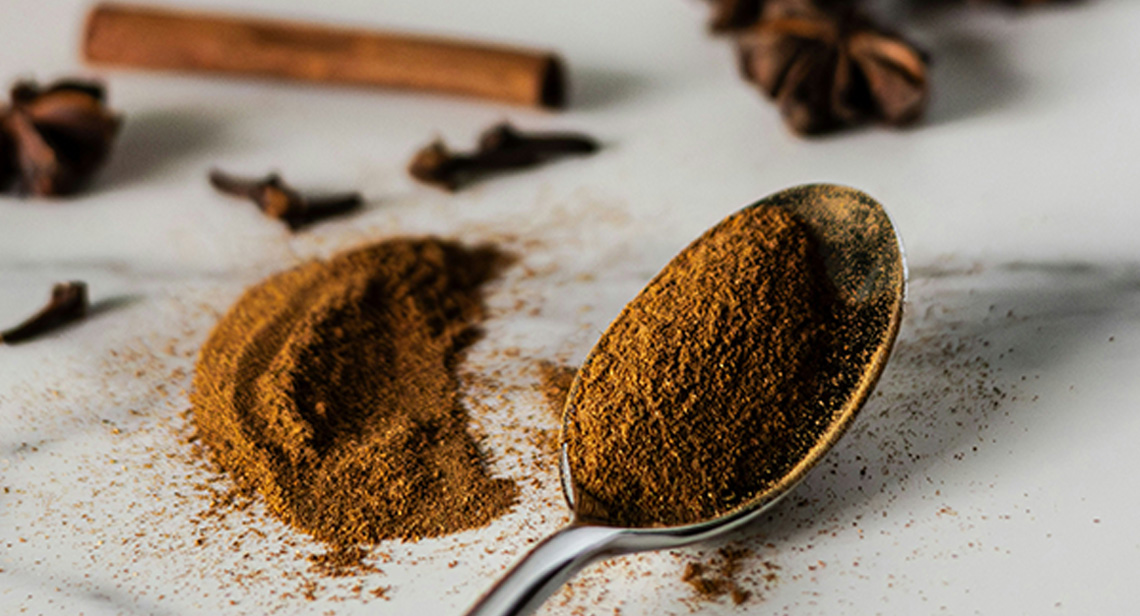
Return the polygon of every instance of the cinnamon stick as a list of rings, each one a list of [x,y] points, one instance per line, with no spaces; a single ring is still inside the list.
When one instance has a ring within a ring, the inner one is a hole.
[[[526,105],[557,108],[564,104],[565,89],[561,59],[551,52],[396,33],[341,28],[312,24],[105,3],[97,5],[88,16],[82,49],[86,60],[93,63],[181,71],[263,76],[323,83],[363,84],[458,94]]]

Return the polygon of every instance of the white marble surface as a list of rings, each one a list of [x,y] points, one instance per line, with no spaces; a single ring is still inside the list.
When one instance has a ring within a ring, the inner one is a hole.
[[[0,324],[15,322],[41,303],[53,281],[88,280],[98,309],[94,318],[38,342],[0,351],[0,613],[125,614],[457,614],[531,543],[566,519],[552,463],[528,445],[527,429],[552,425],[536,391],[532,359],[580,360],[611,318],[670,256],[714,221],[767,193],[810,180],[859,186],[887,205],[903,234],[912,267],[911,301],[899,348],[876,395],[847,439],[787,502],[731,542],[751,549],[740,582],[753,595],[743,606],[697,600],[679,580],[685,563],[712,557],[719,545],[638,556],[591,568],[546,606],[543,613],[704,614],[1133,614],[1140,557],[1138,468],[1140,320],[1140,211],[1135,198],[1140,129],[1136,114],[1139,5],[1129,0],[1099,0],[1027,12],[946,10],[909,16],[910,31],[934,53],[934,100],[926,122],[909,131],[864,130],[812,142],[786,133],[773,109],[737,78],[730,46],[703,31],[704,7],[697,0],[416,2],[213,0],[213,7],[415,30],[477,35],[557,47],[572,67],[574,104],[558,115],[451,99],[399,93],[101,71],[127,121],[115,158],[88,194],[60,203],[0,198]],[[312,575],[303,556],[320,548],[253,510],[205,521],[206,487],[225,485],[191,456],[183,414],[194,353],[217,317],[246,285],[283,268],[360,243],[408,233],[435,233],[471,241],[500,241],[522,259],[490,292],[493,314],[467,365],[474,373],[500,372],[501,392],[471,384],[472,411],[499,473],[521,479],[521,503],[488,528],[415,544],[380,545],[372,555],[382,572],[336,581]],[[461,146],[486,125],[503,117],[530,128],[582,128],[608,144],[602,154],[492,181],[454,197],[415,185],[402,172],[409,153],[436,133]],[[250,174],[277,168],[302,186],[361,188],[370,199],[366,211],[293,236],[245,205],[216,197],[202,179],[213,164]],[[81,73],[76,47],[85,1],[4,0],[0,13],[0,79]],[[387,586],[387,601],[369,592]]]

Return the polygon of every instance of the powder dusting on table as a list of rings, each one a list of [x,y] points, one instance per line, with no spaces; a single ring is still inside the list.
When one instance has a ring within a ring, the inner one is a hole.
[[[577,374],[577,368],[549,361],[541,361],[538,365],[541,381],[540,389],[548,409],[552,415],[560,421],[569,391]]]
[[[741,586],[737,578],[742,569],[742,561],[752,554],[748,548],[723,547],[717,551],[716,556],[711,562],[690,562],[684,568],[681,579],[692,588],[699,598],[710,600],[716,600],[727,595],[734,605],[740,605],[749,599],[752,593]]]

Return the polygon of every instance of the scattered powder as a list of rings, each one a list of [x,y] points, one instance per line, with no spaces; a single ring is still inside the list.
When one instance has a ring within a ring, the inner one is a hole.
[[[542,361],[538,364],[541,380],[541,392],[552,415],[561,421],[563,411],[569,391],[577,374],[577,368],[563,365],[548,361]]]
[[[697,595],[704,599],[715,600],[727,595],[735,605],[740,605],[750,598],[751,592],[742,588],[736,579],[742,568],[742,563],[752,552],[746,548],[735,548],[725,547],[718,550],[716,557],[709,563],[690,562],[685,566],[681,580],[693,588]]]
[[[308,557],[314,571],[323,575],[334,577],[341,577],[366,573],[383,573],[380,569],[364,561],[369,555],[368,551],[358,546],[347,546],[325,552],[313,554]]]

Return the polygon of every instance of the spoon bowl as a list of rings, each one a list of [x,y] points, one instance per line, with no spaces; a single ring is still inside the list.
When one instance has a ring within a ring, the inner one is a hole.
[[[751,522],[786,495],[818,463],[844,433],[872,391],[887,362],[900,326],[907,272],[900,241],[884,208],[860,190],[835,185],[818,184],[791,188],[772,195],[741,211],[762,207],[779,207],[805,225],[816,241],[825,276],[834,290],[836,303],[842,307],[842,342],[849,365],[842,366],[842,377],[821,392],[821,402],[829,406],[831,421],[808,450],[776,480],[735,508],[707,520],[680,526],[625,528],[582,519],[577,514],[573,522],[538,545],[472,607],[467,616],[516,616],[533,612],[568,579],[591,561],[634,552],[674,548],[715,538]],[[561,448],[560,467],[563,491],[572,511],[580,510],[566,441]],[[577,410],[569,404],[563,413],[563,430]],[[576,377],[567,399],[573,400],[582,380]],[[591,364],[599,350],[596,346],[583,364]]]

